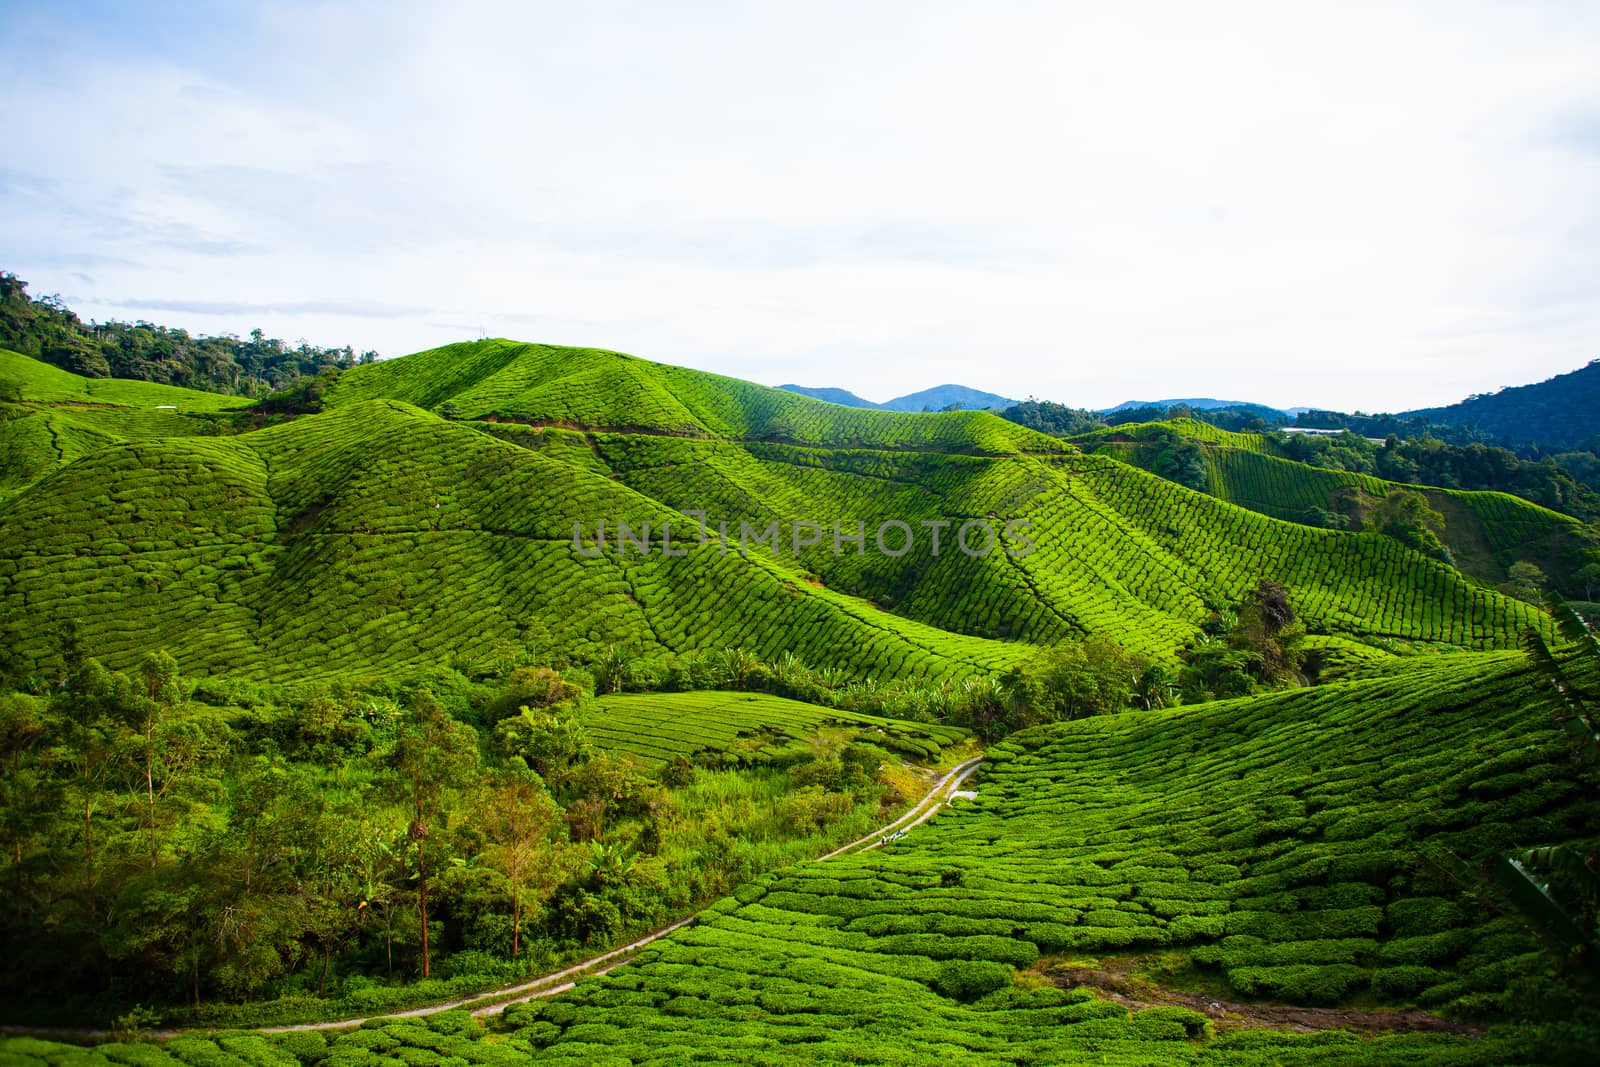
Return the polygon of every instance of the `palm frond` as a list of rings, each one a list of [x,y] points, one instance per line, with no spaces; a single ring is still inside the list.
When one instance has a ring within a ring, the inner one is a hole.
[[[1587,939],[1581,924],[1561,906],[1549,891],[1549,883],[1524,866],[1517,857],[1503,856],[1486,861],[1483,872],[1532,930],[1564,955],[1569,954],[1584,945]]]
[[[1546,606],[1563,640],[1569,643],[1578,644],[1585,655],[1600,658],[1600,642],[1585,619],[1558,594],[1552,592],[1546,595]]]

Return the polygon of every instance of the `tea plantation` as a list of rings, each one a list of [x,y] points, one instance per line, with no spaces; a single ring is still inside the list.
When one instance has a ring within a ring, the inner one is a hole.
[[[1279,455],[1272,439],[1257,434],[1231,433],[1193,420],[1179,419],[1170,422],[1121,426],[1076,438],[1082,448],[1148,469],[1159,467],[1164,442],[1174,435],[1200,446],[1209,493],[1255,512],[1298,523],[1325,525],[1341,494],[1356,491],[1369,500],[1380,500],[1395,489],[1417,489],[1446,521],[1441,538],[1463,572],[1490,582],[1502,582],[1511,563],[1523,560],[1535,563],[1554,576],[1565,576],[1586,561],[1593,537],[1578,520],[1507,493],[1403,485],[1362,473],[1312,466]]]
[[[1007,454],[1025,451],[1060,453],[1067,445],[983,412],[952,412],[933,417],[849,408],[723,376],[643,360],[616,352],[492,340],[458,344],[357,368],[341,376],[327,397],[330,408],[370,399],[397,399],[438,412],[449,408],[458,417],[593,429],[615,429],[697,437],[789,441],[814,445]]]
[[[830,709],[764,694],[704,692],[696,693],[622,694],[599,698],[596,712],[586,720],[587,733],[600,746],[635,756],[648,766],[679,756],[687,758],[728,752],[742,738],[755,742],[804,738],[830,726],[847,730],[856,739],[870,742],[911,759],[938,763],[943,749],[963,739],[967,731],[943,725],[907,722]]]
[[[1225,1038],[1202,1048],[1189,1041],[1204,1021],[1172,1009],[1140,1012],[1013,976],[1049,973],[1040,960],[1181,948],[1231,996],[1263,996],[1306,1005],[1358,997],[1479,1018],[1531,1009],[1567,996],[1550,977],[1552,963],[1520,922],[1468,895],[1426,857],[1443,850],[1468,859],[1593,833],[1600,808],[1519,658],[1455,664],[1410,675],[1173,711],[1095,719],[1033,730],[991,749],[976,799],[888,849],[764,877],[615,976],[584,983],[568,998],[507,1012],[513,1032],[548,1045],[546,1056],[578,1062],[619,1055],[639,1063],[687,1058],[917,1063],[948,1056],[995,1062],[1400,1062],[1528,1062],[1511,1046],[1468,1050],[1447,1039],[1320,1040]]]
[[[485,342],[352,369],[334,383],[325,412],[234,435],[200,416],[122,406],[92,425],[73,404],[25,404],[1,426],[10,449],[0,485],[14,490],[0,513],[0,605],[23,629],[22,653],[44,656],[50,626],[71,618],[110,664],[126,664],[151,645],[164,645],[193,671],[320,677],[474,661],[507,642],[537,642],[580,660],[620,644],[646,657],[742,645],[767,658],[785,650],[860,679],[938,679],[1004,668],[1034,645],[1104,631],[1154,659],[1170,659],[1208,615],[1266,576],[1289,587],[1310,631],[1466,649],[1509,648],[1540,615],[1391,540],[1275,521],[1103,457],[1066,454],[1068,447],[982,412],[925,416],[863,411],[606,353]],[[407,402],[456,403],[464,413],[584,424],[641,420],[639,411],[667,409],[670,396],[696,421],[647,420],[649,432],[580,432],[494,422],[452,423]],[[593,374],[649,384],[658,407],[626,405],[603,387],[579,388]],[[893,519],[922,539],[902,555],[874,551],[879,526]],[[616,523],[655,530],[649,555],[617,541]],[[68,374],[44,367],[39,396],[77,396]],[[612,539],[593,559],[574,551],[574,527],[591,553],[601,521]],[[742,523],[761,531],[776,521],[779,534],[766,545],[741,543]],[[185,424],[166,435],[134,425],[156,415]],[[987,553],[959,551],[960,527],[983,521],[969,542]],[[688,510],[707,513],[710,536],[703,544]],[[673,522],[674,555],[660,551],[661,529]],[[1016,538],[998,536],[1013,521],[1033,547]]]
[[[188,1037],[159,1046],[106,1044],[90,1052],[26,1038],[0,1044],[10,1063],[81,1063],[431,1063],[452,1055],[468,1062],[856,1062],[914,1064],[941,1058],[980,1063],[1409,1064],[1545,1063],[1560,1051],[1537,1032],[1517,1028],[1475,1036],[1292,1034],[1226,1027],[1184,1007],[1129,1008],[1051,979],[1054,959],[1181,951],[1221,999],[1265,997],[1296,1004],[1418,1005],[1456,1017],[1490,1018],[1553,1010],[1571,995],[1553,977],[1553,961],[1512,914],[1448,876],[1439,855],[1472,860],[1528,845],[1592,836],[1600,799],[1558,732],[1552,700],[1519,657],[1465,657],[1401,676],[1161,712],[1135,713],[1035,728],[990,750],[975,801],[964,801],[891,847],[764,875],[619,970],[554,999],[511,1007],[485,1031],[462,1011],[423,1020],[380,1020],[344,1035]]]
[[[677,890],[675,917],[739,888],[623,966],[483,1024],[462,1012],[371,1022],[347,1033],[229,1033],[79,1048],[26,1037],[0,1041],[0,1064],[610,1062],[1271,1064],[1543,1063],[1567,1054],[1559,1026],[1588,1004],[1516,912],[1466,873],[1520,849],[1594,840],[1600,797],[1561,724],[1586,726],[1592,683],[1554,688],[1523,649],[1570,638],[1539,607],[1496,591],[1512,562],[1575,560],[1593,535],[1569,518],[1506,495],[1425,488],[1458,565],[1375,531],[1328,528],[1319,518],[1349,491],[1370,504],[1397,485],[1286,460],[1270,439],[1190,423],[1123,428],[1064,443],[979,411],[916,415],[858,409],[610,352],[493,340],[354,367],[274,406],[136,382],[91,381],[0,351],[0,619],[4,628],[4,792],[132,857],[104,880],[152,886],[144,907],[176,899],[182,869],[232,893],[234,867],[199,846],[241,828],[239,869],[255,870],[255,826],[267,827],[284,758],[346,782],[348,746],[393,825],[352,889],[325,892],[328,935],[302,932],[271,978],[309,1003],[330,979],[375,983],[383,945],[385,1011],[405,1003],[392,956],[416,911],[424,965],[431,921],[487,976],[493,930],[540,923],[566,960],[666,922],[658,902]],[[1422,1010],[1473,1025],[1458,1034],[1255,1031],[1173,1005],[1129,1007],[1069,980],[1060,967],[1154,959],[1220,1001]],[[949,766],[1004,730],[963,798],[898,841],[826,862],[792,865],[827,828],[859,835],[910,795],[872,770],[887,751],[915,764]],[[34,888],[31,916],[82,896],[85,930],[126,919],[96,894],[94,857],[64,830],[60,842],[7,810],[8,876]],[[1316,672],[1264,667],[1278,635],[1318,654],[1325,683],[1206,703],[1221,687],[1178,685],[1202,649],[1235,659],[1243,689],[1317,682]],[[691,789],[723,790],[774,827],[809,810],[816,834],[756,849],[717,811],[686,808]],[[1018,708],[1074,663],[1120,696],[1085,719]],[[236,740],[232,778],[211,774],[214,751],[157,732],[157,705],[182,723],[195,692]],[[531,892],[507,927],[495,876],[476,857],[508,865],[519,833],[562,862],[516,860]],[[1178,435],[1198,449],[1209,492],[1164,477],[1153,447]],[[533,829],[512,825],[481,788],[491,777],[505,796],[544,797]],[[200,996],[202,946],[160,964]],[[194,684],[164,686],[156,650],[168,651]],[[287,902],[323,869],[291,848],[309,873],[279,880]],[[728,861],[688,891],[698,849]],[[292,808],[321,817],[326,794],[304,787]],[[160,955],[133,937],[110,946],[132,961]],[[23,844],[55,864],[48,876],[24,871]],[[819,737],[815,759],[790,773],[784,758]],[[1266,629],[1274,589],[1293,611]]]

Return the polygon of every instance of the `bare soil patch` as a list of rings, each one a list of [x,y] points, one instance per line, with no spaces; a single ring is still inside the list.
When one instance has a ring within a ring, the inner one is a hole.
[[[1178,1006],[1201,1012],[1213,1020],[1213,1025],[1220,1033],[1232,1029],[1267,1028],[1303,1034],[1336,1029],[1360,1032],[1430,1032],[1466,1036],[1482,1036],[1485,1026],[1453,1022],[1419,1009],[1368,1010],[1334,1007],[1322,1008],[1228,999],[1212,994],[1166,989],[1133,972],[1140,961],[1136,957],[1102,960],[1100,967],[1060,963],[1042,969],[1043,977],[1066,989],[1084,986],[1094,989],[1100,996],[1134,1010],[1160,1006]]]

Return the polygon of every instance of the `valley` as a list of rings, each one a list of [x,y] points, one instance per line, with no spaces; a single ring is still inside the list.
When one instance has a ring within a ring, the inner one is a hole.
[[[1289,459],[1279,439],[1180,420],[1054,438],[981,411],[911,414],[859,409],[610,352],[486,340],[353,367],[256,402],[162,385],[82,378],[13,352],[0,355],[11,390],[0,425],[0,605],[6,609],[6,865],[12,896],[7,1023],[40,1030],[0,1042],[7,1063],[754,1061],[1219,1063],[1548,1062],[1585,1017],[1593,915],[1567,857],[1592,847],[1597,808],[1591,707],[1600,667],[1579,615],[1516,584],[1529,568],[1578,602],[1596,533],[1579,520],[1510,495],[1402,484]],[[1027,529],[1030,551],[977,554],[950,548],[963,523]],[[597,522],[673,529],[672,550],[593,546]],[[1503,871],[1531,848],[1553,872],[1532,900]],[[946,536],[890,553],[869,534],[889,522]],[[725,525],[786,531],[763,544],[724,542]],[[23,994],[71,947],[47,999]],[[1204,473],[1200,489],[1174,475],[1174,455]],[[226,918],[183,929],[190,907]]]

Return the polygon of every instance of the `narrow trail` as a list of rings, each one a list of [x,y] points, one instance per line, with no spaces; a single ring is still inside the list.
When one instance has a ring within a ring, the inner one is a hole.
[[[976,769],[982,762],[982,756],[967,760],[942,776],[920,800],[894,821],[879,829],[818,858],[815,862],[823,862],[858,849],[879,847],[884,838],[900,830],[907,830],[928,820]]]
[[[542,976],[497,989],[403,1010],[382,1012],[374,1015],[318,1022],[258,1027],[221,1027],[225,1029],[252,1029],[263,1034],[353,1029],[375,1018],[412,1018],[465,1007],[477,1018],[497,1014],[511,1005],[560,994],[573,988],[578,978],[602,975],[624,965],[642,948],[689,925],[699,917],[697,913],[615,948]],[[983,760],[980,755],[963,762],[937,779],[924,796],[894,821],[811,862],[824,862],[849,853],[878,847],[893,833],[908,830],[931,819],[977,769]],[[0,1033],[75,1040],[108,1038],[115,1035],[110,1030],[0,1026]],[[188,1027],[148,1031],[146,1036],[163,1040],[191,1033],[206,1033],[220,1027]]]

